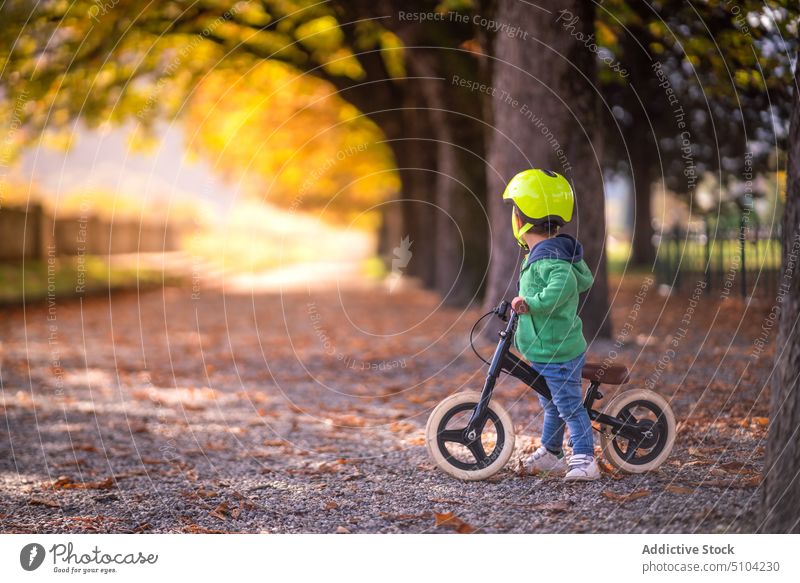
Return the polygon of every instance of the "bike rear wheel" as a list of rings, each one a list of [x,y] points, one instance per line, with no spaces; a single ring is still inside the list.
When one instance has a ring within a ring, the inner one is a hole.
[[[619,393],[604,409],[605,414],[619,419],[646,432],[645,438],[638,441],[631,440],[619,435],[614,435],[607,427],[601,434],[601,445],[605,458],[614,466],[628,473],[643,473],[658,468],[671,453],[676,437],[676,424],[674,414],[668,402],[660,395],[644,388]]]

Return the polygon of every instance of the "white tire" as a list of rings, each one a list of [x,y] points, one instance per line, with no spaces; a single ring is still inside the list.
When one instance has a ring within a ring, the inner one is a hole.
[[[513,454],[515,440],[514,429],[509,415],[505,409],[496,402],[490,402],[488,413],[489,418],[482,433],[480,446],[486,457],[481,462],[466,445],[446,440],[439,433],[446,430],[453,432],[457,429],[463,429],[471,412],[480,400],[480,394],[474,390],[455,394],[443,400],[431,413],[426,426],[426,444],[429,454],[436,465],[446,473],[458,479],[472,481],[487,479],[502,469]],[[448,427],[448,423],[458,416],[464,422],[461,427]],[[493,438],[494,446],[489,453],[485,451],[484,440],[491,444]],[[459,457],[457,452],[448,447],[448,443],[463,455]]]
[[[601,434],[601,445],[605,458],[615,467],[625,472],[637,474],[653,470],[659,467],[671,453],[676,437],[676,424],[674,414],[668,402],[660,394],[644,389],[636,389],[620,393],[604,408],[603,413],[613,417],[618,417],[625,411],[649,411],[647,418],[658,430],[651,447],[642,447],[634,451],[636,455],[632,457],[628,456],[628,440],[614,435],[607,427]],[[640,422],[646,417],[637,417]]]

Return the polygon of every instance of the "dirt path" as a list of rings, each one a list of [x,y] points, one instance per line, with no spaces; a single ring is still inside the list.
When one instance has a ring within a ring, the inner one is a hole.
[[[770,305],[750,308],[742,322],[743,305],[704,296],[684,324],[692,297],[673,296],[666,304],[654,288],[634,278],[616,296],[613,316],[619,341],[594,342],[591,356],[600,361],[612,350],[633,369],[636,384],[650,383],[671,399],[682,424],[674,456],[656,473],[577,486],[517,473],[516,460],[489,482],[464,484],[432,468],[422,444],[422,429],[431,407],[456,390],[480,387],[484,372],[467,345],[467,331],[479,313],[442,309],[433,295],[413,290],[358,289],[242,295],[175,289],[6,310],[0,316],[0,532],[423,532],[449,529],[453,521],[437,527],[435,514],[453,513],[472,528],[487,532],[593,532],[752,531],[757,523],[758,483],[766,434],[767,395],[761,390],[771,365],[772,346],[752,356]],[[496,393],[518,424],[517,458],[534,449],[541,424],[540,410],[530,392],[512,379],[501,383]]]

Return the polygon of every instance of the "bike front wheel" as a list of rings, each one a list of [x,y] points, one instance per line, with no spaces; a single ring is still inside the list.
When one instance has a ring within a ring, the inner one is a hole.
[[[472,391],[455,394],[442,401],[432,412],[426,425],[426,444],[429,454],[436,465],[446,473],[458,479],[472,481],[487,479],[505,466],[513,453],[515,438],[513,425],[510,416],[502,406],[492,401],[489,405],[485,422],[473,439],[467,439],[464,431],[471,415],[480,400],[480,394]]]

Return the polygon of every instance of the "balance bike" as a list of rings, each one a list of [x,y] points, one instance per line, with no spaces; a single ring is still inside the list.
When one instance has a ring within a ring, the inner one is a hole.
[[[515,439],[514,428],[508,412],[491,398],[496,382],[502,372],[520,380],[547,399],[551,399],[551,393],[545,380],[527,363],[511,351],[518,315],[513,309],[509,311],[509,302],[503,301],[499,306],[481,317],[475,324],[470,335],[470,343],[475,351],[473,336],[476,327],[486,316],[495,315],[507,324],[499,333],[499,340],[490,363],[474,352],[490,367],[481,393],[470,391],[457,393],[443,400],[431,413],[426,426],[426,445],[431,458],[440,469],[458,479],[472,481],[489,478],[504,467],[513,453]],[[601,412],[593,408],[595,401],[602,399],[601,384],[620,385],[628,382],[629,372],[625,366],[587,363],[582,370],[582,377],[590,382],[583,402],[595,429],[599,431],[602,450],[606,459],[616,468],[629,473],[643,473],[659,467],[670,454],[676,437],[676,421],[670,405],[663,397],[652,391],[641,389],[628,390],[617,394]]]

